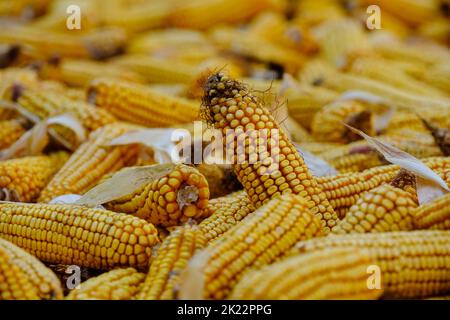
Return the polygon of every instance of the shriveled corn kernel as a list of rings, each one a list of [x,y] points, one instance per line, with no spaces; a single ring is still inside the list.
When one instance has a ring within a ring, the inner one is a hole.
[[[335,225],[337,217],[331,206],[306,165],[303,159],[286,135],[280,128],[271,114],[253,94],[249,92],[245,85],[232,79],[228,79],[223,73],[217,73],[209,77],[205,86],[204,103],[202,111],[203,119],[209,124],[222,131],[227,154],[237,158],[234,162],[234,170],[248,195],[255,207],[259,207],[271,199],[282,194],[292,193],[301,195],[305,198],[312,213],[317,214],[321,219],[327,231]],[[252,146],[248,139],[251,134],[260,134],[263,130],[255,130],[256,121],[254,121],[253,116],[267,119],[264,121],[260,121],[267,137],[266,145]],[[268,180],[274,182],[274,188],[266,187]],[[235,119],[230,122],[224,117],[231,114]],[[229,137],[230,129],[234,129],[232,137],[234,140],[230,142]],[[296,175],[292,180],[287,176],[292,172]],[[251,162],[251,158],[257,156],[261,158]],[[239,111],[244,117],[238,116]],[[235,127],[232,121],[237,121]]]
[[[450,266],[448,262],[450,258],[450,231],[402,231],[396,232],[338,235],[330,235],[326,237],[299,242],[289,254],[296,255],[326,249],[351,248],[358,249],[366,249],[374,260],[374,265],[379,267],[381,272],[381,287],[384,291],[383,297],[390,298],[416,298],[442,294],[450,291]]]
[[[210,200],[206,209],[211,212],[211,216],[203,220],[199,225],[200,228],[204,233],[208,241],[213,241],[219,238],[229,230],[254,211],[255,209],[252,203],[245,192],[246,191],[237,191],[226,196]]]
[[[186,267],[190,258],[199,250],[205,247],[207,242],[201,230],[196,226],[192,226],[188,224],[177,228],[164,240],[156,252],[156,256],[152,262],[144,283],[136,298],[146,300],[160,300],[175,299],[177,296],[177,292],[181,274]]]
[[[62,167],[69,157],[68,153],[60,151],[47,156],[46,155],[38,156],[32,156],[2,161],[0,161],[0,199],[11,201],[33,202],[37,200],[41,192],[52,178],[55,173]]]
[[[0,238],[0,252],[8,257],[9,262],[17,266],[20,271],[19,274],[22,274],[26,281],[32,285],[30,292],[36,292],[40,299],[62,299],[63,293],[60,282],[54,273],[36,258],[23,250],[12,243]],[[0,290],[0,296],[2,296],[2,290]],[[7,278],[5,282],[9,282]]]
[[[132,145],[107,147],[106,145],[114,138],[134,128],[132,126],[121,123],[114,123],[105,126],[92,133],[87,141],[82,144],[71,156],[62,168],[57,173],[42,192],[38,200],[40,202],[48,202],[58,196],[66,194],[82,194],[98,183],[105,174],[117,171],[123,167],[133,163],[136,159],[138,152],[138,147]]]
[[[72,290],[66,298],[68,300],[130,300],[135,297],[143,283],[146,274],[137,271],[133,268],[127,268],[125,269],[116,269],[102,274],[96,277],[91,278],[81,284],[79,288]]]
[[[156,228],[151,224],[139,218],[121,213],[117,213],[106,210],[88,208],[74,205],[7,203],[1,203],[0,208],[0,237],[5,239],[21,247],[41,260],[53,264],[74,264],[84,267],[103,269],[110,269],[116,267],[125,267],[147,268],[152,254],[152,247],[159,242]],[[137,239],[137,243],[132,244],[131,235]],[[100,248],[92,252],[89,247]],[[111,240],[111,245],[106,244]]]
[[[197,280],[203,298],[220,299],[226,298],[245,272],[251,268],[258,268],[276,261],[285,252],[291,248],[292,244],[300,240],[323,235],[323,230],[319,218],[310,213],[305,199],[297,195],[288,194],[275,198],[256,210],[253,214],[249,215],[201,252],[192,259],[193,267],[196,261],[202,261],[201,266],[197,266],[200,270],[203,277]]]
[[[383,293],[381,289],[369,289],[367,283],[368,274],[367,270],[369,266],[373,265],[373,261],[365,251],[353,248],[338,248],[336,249],[327,249],[314,251],[286,258],[278,262],[254,271],[249,271],[235,287],[230,297],[232,299],[281,299],[285,300],[326,299],[376,299]]]
[[[208,183],[196,168],[181,164],[174,167],[172,171],[165,176],[148,184],[143,185],[141,188],[130,194],[114,200],[105,204],[105,207],[113,211],[133,214],[158,226],[168,227],[186,222],[189,218],[196,219],[204,218],[209,215],[209,211],[205,210],[209,199],[209,192]]]

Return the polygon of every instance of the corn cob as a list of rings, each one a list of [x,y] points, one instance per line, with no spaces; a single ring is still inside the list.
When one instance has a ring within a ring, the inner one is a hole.
[[[284,47],[276,43],[273,43],[262,37],[250,34],[244,30],[239,30],[228,27],[219,27],[214,29],[211,35],[214,43],[221,49],[241,56],[248,57],[258,62],[271,63],[282,67],[285,72],[295,74],[303,65],[306,59],[304,55],[299,51]]]
[[[315,114],[311,126],[312,135],[319,141],[347,143],[356,140],[361,139],[353,133],[341,123],[343,122],[356,127],[370,135],[374,135],[374,130],[372,122],[372,115],[364,106],[356,102],[350,101],[344,101],[342,102],[336,102],[323,107],[320,111]]]
[[[122,146],[112,146],[107,148],[105,145],[109,143],[112,139],[123,134],[134,127],[120,123],[114,123],[105,126],[93,132],[87,141],[82,144],[71,156],[61,169],[53,178],[42,192],[38,200],[40,202],[47,202],[58,196],[65,194],[81,194],[85,192],[95,185],[105,174],[116,171],[125,166],[132,164],[136,159],[138,152],[138,147],[134,145]]]
[[[66,300],[132,300],[138,292],[145,278],[145,274],[137,271],[133,268],[127,268],[125,269],[117,269],[104,273],[99,276],[90,279],[82,283],[79,288],[72,290],[66,298]]]
[[[322,76],[318,79],[312,80],[313,82],[320,80],[320,84],[327,88],[342,92],[350,90],[359,90],[368,92],[383,97],[391,102],[402,110],[424,113],[424,109],[431,107],[435,109],[438,114],[444,115],[448,114],[450,103],[448,99],[442,98],[427,97],[415,94],[386,84],[380,81],[360,76],[336,72],[332,70],[327,70],[327,74]],[[447,119],[435,116],[440,123],[446,123]]]
[[[375,233],[339,235],[331,235],[327,237],[298,242],[295,247],[289,254],[296,255],[325,249],[351,248],[356,249],[360,248],[367,250],[381,271],[381,287],[384,291],[384,298],[416,298],[444,294],[450,290],[450,274],[448,261],[450,257],[450,231],[401,231],[399,232]]]
[[[269,143],[265,146],[259,146],[259,153],[235,144],[233,140],[231,143],[232,147],[228,146],[229,141],[225,141],[227,154],[236,157],[241,153],[239,147],[245,150],[245,159],[235,159],[234,169],[238,178],[255,207],[259,207],[266,202],[282,194],[291,193],[298,194],[305,198],[312,213],[318,215],[327,228],[333,227],[337,217],[321,189],[318,186],[314,178],[306,166],[303,159],[276,122],[268,110],[248,91],[244,85],[236,81],[226,78],[222,73],[211,75],[205,87],[203,114],[205,121],[221,131],[225,137],[224,141],[229,139],[227,131],[231,129],[236,130],[238,143],[247,135],[244,131],[257,130],[266,132]],[[258,161],[253,164],[248,161],[256,155],[265,154],[264,162]],[[278,137],[273,135],[274,130],[277,130]],[[274,169],[270,175],[267,169]],[[278,142],[278,147],[273,142]]]
[[[340,173],[358,172],[378,166],[383,165],[384,161],[376,151],[370,150],[365,151],[360,153],[359,152],[351,153],[345,153],[339,156],[335,156],[335,151],[341,152],[340,150],[345,149],[349,150],[347,145],[341,149],[336,150],[331,150],[328,152],[323,153],[320,157],[326,161]]]
[[[187,63],[179,61],[168,61],[141,54],[130,54],[119,57],[114,60],[114,63],[123,68],[129,69],[139,74],[147,81],[151,83],[181,83],[188,84],[192,82],[197,74],[197,69],[193,66]]]
[[[305,142],[299,143],[299,147],[303,150],[309,151],[309,152],[319,156],[323,153],[324,153],[328,150],[341,146],[343,145],[338,143],[318,142],[313,142]]]
[[[179,2],[174,8],[169,17],[169,24],[178,27],[197,29],[205,29],[210,27],[211,25],[243,22],[260,12],[266,10],[281,10],[282,2],[277,2],[265,0],[260,1],[256,0],[241,1],[235,0],[194,0],[189,2]]]
[[[448,193],[428,203],[420,205],[414,212],[414,224],[417,229],[431,229],[450,230],[450,194]]]
[[[177,292],[181,274],[186,267],[190,258],[198,251],[206,246],[207,241],[198,227],[189,225],[185,225],[177,228],[163,241],[156,254],[156,258],[153,260],[143,285],[136,299],[145,300],[162,300],[175,299],[177,296]]]
[[[55,65],[53,64],[46,64],[40,71],[40,76],[44,78],[60,81],[66,83],[67,85],[79,87],[87,87],[93,80],[101,75],[102,77],[122,79],[127,81],[142,82],[144,81],[137,73],[130,71],[123,67],[96,61],[77,59],[64,59]]]
[[[367,268],[374,263],[364,250],[340,248],[341,249],[329,249],[314,251],[309,253],[287,258],[259,270],[251,271],[237,284],[231,295],[230,299],[281,299],[285,300],[326,299],[377,299],[383,292],[379,289],[369,289],[367,283]]]
[[[157,27],[160,27],[166,24],[173,5],[170,1],[151,1],[149,2],[142,2],[134,4],[120,3],[117,7],[110,10],[104,16],[104,21],[106,24],[116,26],[124,29],[132,33],[149,29],[153,29]]]
[[[105,125],[117,121],[114,117],[105,110],[97,108],[81,101],[75,101],[57,92],[43,92],[37,89],[26,89],[21,91],[21,92],[17,99],[17,103],[27,110],[39,117],[40,119],[44,119],[50,116],[59,115],[65,113],[69,113],[76,117],[89,132],[93,131]]]
[[[0,251],[7,255],[10,261],[16,265],[25,275],[29,282],[31,282],[37,290],[40,299],[61,299],[63,295],[62,289],[59,281],[55,274],[37,259],[15,245],[5,240],[0,239]]]
[[[0,41],[7,43],[17,43],[23,45],[28,45],[35,49],[35,56],[38,58],[45,58],[57,56],[65,57],[103,59],[116,55],[123,50],[126,40],[126,36],[123,30],[115,28],[103,29],[96,29],[89,33],[80,35],[55,32],[47,29],[44,33],[30,26],[20,26],[18,27],[11,27],[3,28],[0,32]]]
[[[297,19],[303,22],[308,25],[313,26],[329,20],[335,20],[347,16],[343,6],[340,3],[333,0],[304,0],[295,3],[296,5],[295,9],[296,13],[295,19]]]
[[[154,224],[154,225],[166,227],[177,225],[185,222],[189,219],[199,219],[210,213],[206,209],[209,197],[209,191],[208,184],[204,176],[199,173],[195,168],[181,164],[174,167],[172,171],[167,175],[148,184],[144,184],[141,188],[135,191],[130,194],[114,200],[105,204],[105,207],[113,211],[133,214]]]
[[[10,256],[0,246],[0,300],[39,300],[39,295],[38,288],[34,286],[27,276],[26,272],[20,268]]]
[[[395,87],[415,94],[433,97],[445,97],[445,94],[439,90],[424,83],[407,74],[405,71],[393,67],[384,61],[380,61],[380,63],[376,63],[369,58],[364,58],[354,61],[350,69],[350,73],[378,80],[391,85]]]
[[[298,195],[283,195],[270,201],[229,230],[224,236],[210,244],[197,259],[201,259],[206,256],[201,274],[203,278],[194,281],[201,281],[197,285],[203,285],[201,294],[203,298],[220,299],[226,298],[236,284],[241,278],[245,271],[251,268],[258,268],[273,262],[288,249],[299,239],[305,239],[321,235],[323,230],[319,219],[310,213],[306,201]]]
[[[43,261],[52,264],[75,264],[80,266],[101,269],[110,269],[116,267],[127,267],[144,268],[148,267],[152,252],[152,247],[159,242],[156,228],[151,224],[139,218],[124,214],[100,209],[93,209],[75,205],[8,203],[1,203],[0,208],[0,237],[5,239],[19,246]]]
[[[89,100],[98,106],[110,112],[118,118],[124,120],[147,126],[166,126],[173,125],[177,123],[184,123],[196,120],[198,116],[199,110],[198,106],[193,102],[186,99],[168,96],[151,90],[143,86],[137,84],[119,81],[105,79],[96,81],[89,87]]]
[[[1,81],[0,79],[0,99],[10,100],[17,93],[15,89],[19,85],[25,87],[34,87],[38,85],[38,80],[37,73],[30,69],[12,68],[14,67],[0,70]],[[0,115],[2,115],[0,120],[6,120],[10,119],[3,116],[3,109]]]
[[[402,169],[397,176],[390,184],[385,184],[371,190],[361,195],[354,205],[352,205],[346,214],[332,230],[332,233],[338,234],[353,233],[384,232],[397,231],[408,231],[414,228],[413,223],[414,211],[417,206],[417,200],[415,192],[415,178],[413,175],[404,173]],[[399,179],[400,179],[410,180],[399,187]],[[412,194],[408,189],[414,189]]]
[[[305,128],[310,129],[312,121],[316,113],[322,109],[322,107],[330,103],[338,97],[338,93],[328,89],[304,84],[299,88],[289,89],[286,93],[287,105],[290,116]]]
[[[392,116],[387,126],[383,132],[384,134],[388,135],[407,129],[419,132],[425,132],[425,128],[422,122],[418,116],[414,113],[410,112],[395,111]]]
[[[438,15],[439,8],[438,1],[427,1],[415,0],[411,1],[407,0],[396,0],[392,1],[388,0],[365,0],[360,4],[365,5],[379,5],[383,11],[389,12],[393,15],[398,17],[409,24],[413,25],[417,25],[430,20],[435,16]]]
[[[210,195],[211,199],[227,195],[232,192],[236,191],[242,188],[242,187],[232,169],[226,166],[217,165],[202,163],[197,165],[196,164],[196,169],[204,176],[208,183]]]
[[[367,36],[364,32],[363,28],[359,24],[352,20],[348,19],[341,19],[337,20],[333,20],[325,22],[319,26],[314,30],[319,47],[324,60],[337,67],[345,66],[347,62],[347,54],[356,50],[363,50],[369,47]]]
[[[239,223],[243,219],[256,210],[247,195],[244,191],[237,191],[226,196],[210,200],[206,209],[212,213],[209,217],[205,219],[199,224],[199,228],[203,231],[207,240],[212,241],[219,238],[230,229]]]
[[[57,171],[62,167],[69,157],[68,153],[62,152],[57,152],[48,156],[44,155],[40,156],[33,156],[8,160],[0,161],[0,180],[1,200],[29,202],[33,202],[37,200],[41,192]]]
[[[0,121],[0,150],[6,149],[10,146],[22,136],[26,132],[20,120],[6,120],[4,121]]]
[[[392,180],[400,168],[396,165],[386,165],[365,170],[361,172],[353,173],[346,173],[333,176],[317,177],[316,179],[319,185],[337,214],[342,218],[350,207],[355,203],[362,193],[366,192]],[[437,157],[435,158],[423,159],[423,163],[440,175],[444,175],[449,165],[449,157]]]

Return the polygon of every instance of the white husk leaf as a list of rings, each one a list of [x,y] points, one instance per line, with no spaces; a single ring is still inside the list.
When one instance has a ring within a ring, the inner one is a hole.
[[[444,194],[450,190],[445,182],[437,174],[418,159],[407,153],[385,142],[383,142],[378,139],[371,137],[363,132],[346,124],[345,125],[356,133],[360,135],[374,148],[383,155],[386,160],[394,164],[398,165],[402,168],[411,172],[417,177],[417,191],[418,199],[420,204],[426,203]]]
[[[306,165],[313,175],[316,177],[335,175],[339,173],[339,172],[324,160],[321,158],[316,156],[309,152],[302,149],[298,144],[294,143],[295,146],[298,152],[300,153],[304,160]]]

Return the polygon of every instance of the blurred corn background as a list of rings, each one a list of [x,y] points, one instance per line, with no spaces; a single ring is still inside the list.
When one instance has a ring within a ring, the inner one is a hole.
[[[0,299],[298,299],[376,299],[437,298],[450,295],[450,21],[450,2],[446,0],[0,0]],[[204,163],[174,164],[167,156],[172,130],[181,129],[194,133],[194,121],[204,121],[200,133],[211,127],[218,129],[281,129],[279,148],[270,148],[279,158],[279,170],[265,175],[260,162],[231,165]],[[443,181],[438,195],[422,202],[420,180],[428,175],[404,170],[345,124],[419,159],[423,166]],[[369,286],[370,265],[381,271],[381,284]],[[78,289],[69,285],[74,265],[81,270]]]

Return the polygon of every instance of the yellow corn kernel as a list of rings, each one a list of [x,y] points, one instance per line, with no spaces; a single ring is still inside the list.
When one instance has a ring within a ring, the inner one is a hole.
[[[32,202],[36,201],[42,191],[58,170],[62,167],[70,156],[65,152],[57,152],[48,156],[44,155],[40,156],[33,156],[1,161],[0,162],[0,188],[1,200],[13,201]]]
[[[209,217],[205,219],[199,224],[199,228],[203,231],[207,240],[210,241],[216,240],[246,217],[256,210],[247,195],[244,191],[237,191],[223,197],[213,199],[209,201],[207,208],[211,213]]]
[[[21,123],[21,121],[17,120],[3,120],[5,121],[0,121],[0,150],[6,149],[10,146],[22,136],[25,132],[25,130]]]
[[[138,152],[138,147],[133,145],[123,146],[106,146],[111,140],[134,128],[132,126],[121,123],[114,123],[105,126],[93,132],[87,141],[82,144],[71,156],[61,169],[57,173],[43,190],[38,200],[40,202],[48,202],[58,196],[66,194],[82,194],[98,183],[105,174],[113,172],[133,163],[136,159]]]
[[[415,210],[414,215],[414,225],[419,229],[431,229],[450,230],[450,193],[448,193],[443,196],[439,197],[428,203],[421,205]]]
[[[360,140],[360,137],[356,135],[349,129],[342,124],[345,123],[356,127],[370,135],[375,134],[372,122],[372,115],[364,106],[356,102],[350,101],[344,101],[342,102],[336,102],[323,107],[320,111],[315,114],[311,126],[312,133],[313,137],[320,141],[346,143],[356,140]]]
[[[179,123],[184,123],[193,121],[197,119],[199,111],[198,105],[192,101],[163,94],[147,88],[141,85],[112,79],[98,79],[89,87],[89,100],[98,106],[110,112],[118,118],[127,121],[147,126],[170,126]]]
[[[0,300],[39,300],[39,295],[38,288],[35,287],[27,276],[26,272],[17,265],[17,261],[10,257],[8,253],[4,251],[0,246]]]
[[[79,288],[72,290],[66,298],[66,300],[130,300],[134,298],[138,292],[145,278],[145,274],[139,272],[133,268],[127,268],[125,269],[116,269],[102,274],[96,277],[89,279],[81,284]]]
[[[163,241],[156,253],[156,257],[153,260],[142,287],[136,298],[142,300],[170,300],[177,298],[177,291],[181,273],[186,267],[190,258],[199,250],[204,248],[207,242],[203,234],[197,226],[186,225],[177,228]]]
[[[338,214],[341,219],[350,207],[355,204],[360,195],[366,192],[392,180],[396,173],[401,169],[396,165],[386,165],[365,170],[361,172],[354,172],[341,174],[334,176],[317,177],[316,179],[319,185],[326,195],[334,209]],[[450,158],[446,157],[435,157],[433,158],[423,159],[424,164],[440,175],[445,175],[446,169],[450,164]]]
[[[401,231],[399,232],[371,233],[359,234],[336,235],[299,242],[289,254],[296,255],[326,249],[350,248],[367,250],[375,262],[372,276],[380,276],[381,287],[384,291],[384,298],[416,298],[444,294],[450,290],[450,266],[448,262],[450,258],[450,231]],[[375,271],[377,266],[380,271]]]
[[[339,248],[319,250],[286,258],[259,270],[251,271],[236,285],[230,297],[232,299],[268,299],[272,300],[279,299],[285,300],[328,299],[376,299],[382,294],[382,290],[373,290],[368,288],[367,281],[368,276],[367,272],[368,266],[373,265],[373,261],[365,251],[352,248]]]
[[[202,110],[203,118],[206,122],[222,132],[227,155],[233,160],[235,173],[255,207],[259,207],[268,201],[282,194],[292,193],[300,195],[305,198],[312,213],[319,216],[327,231],[335,225],[337,217],[331,206],[298,152],[286,135],[279,127],[274,118],[262,104],[243,84],[232,79],[228,79],[224,74],[220,73],[210,76],[205,86],[204,105]],[[267,135],[266,145],[251,146],[249,140],[250,134],[262,132]],[[231,129],[233,140],[230,147],[229,134]],[[249,141],[249,146],[244,145]],[[254,159],[256,155],[260,159]]]
[[[63,293],[60,282],[54,273],[36,258],[15,245],[5,240],[0,238],[0,252],[7,256],[10,263],[12,263],[16,265],[24,275],[28,282],[32,284],[33,287],[31,292],[37,291],[37,293],[40,299],[62,299]]]
[[[322,235],[323,230],[319,219],[308,211],[307,202],[300,196],[291,194],[278,197],[265,204],[232,228],[223,236],[209,245],[201,254],[193,257],[192,264],[194,265],[197,258],[199,262],[204,259],[201,271],[203,278],[197,279],[202,297],[195,298],[220,299],[226,298],[245,272],[252,268],[258,268],[276,261],[291,245],[299,240]]]
[[[193,167],[181,164],[175,167],[170,173],[163,177],[148,184],[143,185],[141,188],[130,194],[114,200],[105,204],[105,207],[113,211],[132,214],[148,221],[157,226],[167,227],[181,224],[190,219],[199,219],[204,217],[210,213],[206,209],[209,197],[209,191],[208,184],[204,176]]]
[[[0,203],[0,236],[24,249],[42,261],[53,264],[74,264],[83,267],[102,269],[111,269],[117,267],[132,267],[145,269],[149,264],[152,253],[152,247],[159,242],[156,228],[151,224],[141,219],[126,214],[113,212],[101,209],[94,209],[75,205],[10,203]]]

